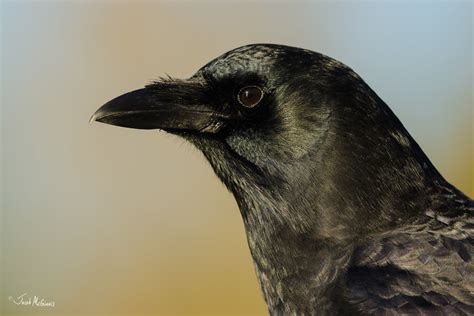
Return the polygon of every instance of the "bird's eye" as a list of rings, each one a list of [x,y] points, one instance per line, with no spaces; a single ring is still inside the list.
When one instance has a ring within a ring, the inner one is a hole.
[[[263,90],[260,87],[256,86],[246,86],[240,90],[237,96],[237,98],[240,104],[244,106],[244,107],[251,108],[255,107],[262,99],[264,94]]]

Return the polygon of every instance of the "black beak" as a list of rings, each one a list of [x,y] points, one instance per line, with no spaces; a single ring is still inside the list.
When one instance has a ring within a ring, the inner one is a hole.
[[[93,115],[90,120],[123,127],[143,129],[183,130],[216,133],[221,129],[228,117],[205,102],[208,98],[206,89],[200,84],[184,81],[167,81],[153,84],[142,89],[129,92],[113,99],[98,109]]]

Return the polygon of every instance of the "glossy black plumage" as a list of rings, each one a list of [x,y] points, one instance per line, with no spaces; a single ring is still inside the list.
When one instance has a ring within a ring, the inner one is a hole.
[[[116,111],[113,101],[92,118],[106,123],[143,129],[143,117],[129,116],[137,107],[141,114],[151,111],[154,120],[152,126],[186,138],[202,151],[217,175],[234,195],[241,211],[257,275],[270,313],[274,315],[392,314],[465,315],[474,314],[473,219],[474,202],[445,181],[389,108],[354,71],[338,61],[311,51],[286,46],[263,44],[240,47],[216,58],[187,80],[161,80],[145,88],[155,101],[148,99],[145,103],[135,102],[120,116],[109,116]],[[264,96],[260,104],[252,109],[241,107],[235,98],[239,90],[249,85],[262,87]],[[156,109],[166,108],[166,119],[156,116]],[[191,121],[193,110],[199,117],[199,125]]]

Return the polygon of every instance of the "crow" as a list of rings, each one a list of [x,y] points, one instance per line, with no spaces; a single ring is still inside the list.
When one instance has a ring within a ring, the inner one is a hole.
[[[124,127],[142,129],[160,129],[183,138],[202,151],[218,177],[235,197],[240,210],[261,290],[271,315],[337,315],[402,314],[463,315],[474,314],[473,216],[474,202],[444,179],[387,105],[351,68],[325,55],[304,49],[274,44],[251,44],[234,49],[209,62],[188,79],[161,78],[142,88],[117,97],[99,108],[90,120]]]

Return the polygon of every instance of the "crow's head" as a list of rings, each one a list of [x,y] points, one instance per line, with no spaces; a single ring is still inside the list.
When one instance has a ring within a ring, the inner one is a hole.
[[[189,79],[181,80],[166,78],[113,99],[98,110],[92,119],[103,123],[141,129],[161,129],[183,137],[195,144],[204,154],[220,178],[235,195],[245,219],[253,212],[252,221],[271,220],[297,231],[311,232],[326,237],[339,234],[344,237],[365,230],[396,222],[410,215],[413,211],[409,203],[426,184],[429,178],[437,173],[395,116],[384,103],[354,71],[336,60],[315,52],[287,46],[262,44],[244,46],[231,51],[208,63]]]

